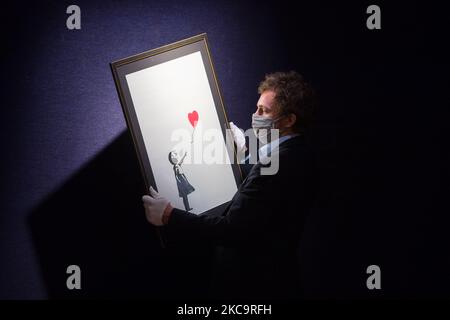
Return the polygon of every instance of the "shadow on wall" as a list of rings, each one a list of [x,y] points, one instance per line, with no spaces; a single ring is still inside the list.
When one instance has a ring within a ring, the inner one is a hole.
[[[209,277],[210,263],[210,252],[206,249],[187,248],[173,249],[162,249],[155,229],[146,221],[141,200],[144,187],[130,134],[126,130],[93,160],[84,167],[56,192],[52,194],[37,208],[32,212],[29,221],[35,247],[49,298],[113,298],[144,297],[165,298],[202,297],[206,295]],[[81,269],[81,290],[68,290],[66,286],[67,275],[66,270],[69,265],[78,265]]]

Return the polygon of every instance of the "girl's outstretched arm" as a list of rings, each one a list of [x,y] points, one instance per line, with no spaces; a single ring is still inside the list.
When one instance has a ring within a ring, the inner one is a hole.
[[[186,150],[185,152],[179,163],[180,167],[181,166],[187,154]]]

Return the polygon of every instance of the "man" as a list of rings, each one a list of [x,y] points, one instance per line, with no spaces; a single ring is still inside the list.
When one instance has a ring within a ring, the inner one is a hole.
[[[197,215],[172,207],[168,200],[151,188],[150,194],[142,197],[148,221],[156,226],[162,226],[167,238],[184,242],[197,240],[201,243],[215,245],[217,249],[217,263],[214,280],[214,292],[218,297],[263,298],[294,297],[298,296],[298,286],[299,266],[297,260],[298,241],[302,231],[305,217],[312,205],[314,193],[314,159],[304,140],[305,130],[310,124],[316,101],[314,91],[298,73],[292,71],[287,73],[279,72],[267,75],[258,88],[259,96],[256,111],[252,116],[252,127],[256,133],[262,129],[279,129],[279,139],[270,142],[270,150],[272,157],[276,152],[280,163],[278,171],[275,175],[261,175],[261,169],[264,165],[260,162],[254,165],[223,213],[217,216],[205,214]]]

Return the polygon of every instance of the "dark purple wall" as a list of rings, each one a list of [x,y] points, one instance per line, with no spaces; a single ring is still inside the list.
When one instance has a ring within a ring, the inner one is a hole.
[[[443,43],[446,36],[444,19],[434,18],[440,8],[426,9],[412,4],[382,7],[383,30],[370,32],[365,26],[367,4],[353,5],[300,2],[297,6],[283,2],[181,1],[153,1],[76,1],[82,11],[82,30],[68,31],[65,24],[69,2],[43,1],[38,4],[16,3],[1,11],[2,48],[1,52],[2,92],[1,140],[2,144],[0,222],[0,298],[99,297],[201,295],[206,276],[200,269],[208,270],[208,252],[168,253],[160,250],[154,230],[145,222],[140,202],[142,187],[138,168],[109,67],[112,61],[204,32],[208,34],[212,55],[229,118],[241,127],[248,128],[257,98],[256,86],[268,71],[297,69],[319,89],[321,105],[315,138],[322,169],[320,202],[307,228],[302,253],[304,259],[305,295],[309,297],[375,297],[448,296],[448,220],[440,200],[448,183],[442,177],[449,159],[444,137],[449,99],[443,95],[448,88],[448,50]],[[80,294],[65,291],[65,267],[70,264],[81,264],[85,287]],[[383,274],[383,293],[369,292],[365,287],[365,268],[371,264],[380,264]],[[154,273],[163,278],[181,271],[189,272],[191,280],[177,275],[168,281],[154,278]]]

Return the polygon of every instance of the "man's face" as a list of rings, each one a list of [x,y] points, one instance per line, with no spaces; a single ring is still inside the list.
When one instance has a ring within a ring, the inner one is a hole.
[[[257,108],[255,114],[266,117],[274,119],[276,118],[279,112],[278,108],[275,104],[275,92],[270,90],[266,91],[265,91],[261,94],[259,99],[257,103]]]
[[[296,116],[293,114],[284,117],[280,116],[281,110],[275,103],[275,92],[271,90],[267,90],[262,93],[257,103],[257,108],[254,114],[277,120],[274,127],[280,130],[279,132],[280,136],[291,133],[293,132],[291,128],[294,124],[296,120]]]

